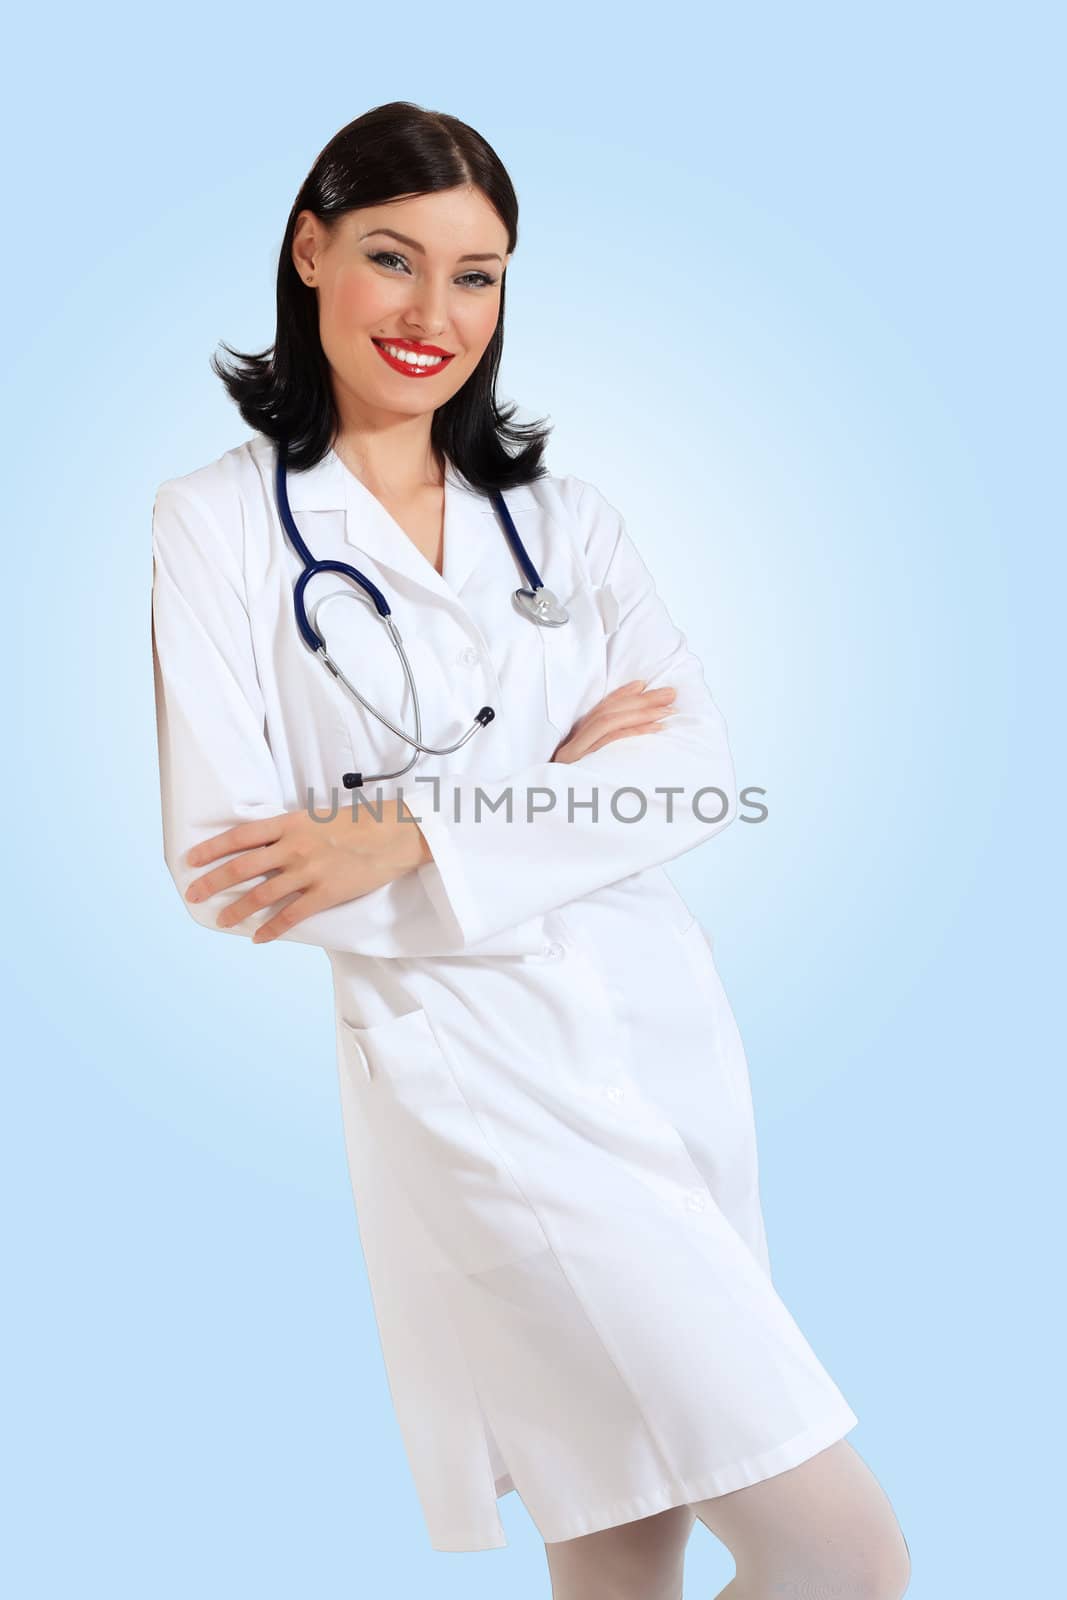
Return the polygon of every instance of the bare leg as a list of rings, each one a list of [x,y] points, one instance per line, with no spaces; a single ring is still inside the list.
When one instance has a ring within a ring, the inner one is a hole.
[[[760,1482],[693,1504],[696,1515],[728,1547],[736,1562],[736,1575],[717,1600],[900,1600],[910,1581],[910,1554],[890,1503],[867,1464],[844,1438],[795,1467]]]
[[[685,1548],[697,1516],[692,1507],[684,1505],[572,1539],[545,1544],[552,1586],[552,1600],[681,1600]]]

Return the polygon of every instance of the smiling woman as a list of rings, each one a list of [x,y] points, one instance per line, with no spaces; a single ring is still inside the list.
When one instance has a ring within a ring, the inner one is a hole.
[[[315,465],[332,446],[380,499],[399,505],[425,483],[439,484],[445,457],[475,490],[509,489],[541,476],[548,431],[541,423],[513,423],[516,407],[500,408],[494,395],[503,345],[507,267],[518,240],[518,201],[506,170],[483,136],[453,117],[398,102],[376,108],[342,129],[318,155],[291,209],[280,251],[276,290],[279,322],[272,350],[242,355],[223,345],[234,365],[216,358],[213,365],[248,424],[275,441],[287,438],[290,467],[296,472]],[[388,442],[372,454],[365,437],[388,417]],[[412,452],[412,437],[420,440],[429,427],[429,450]],[[414,429],[396,428],[397,414],[411,416]]]
[[[308,207],[297,212],[291,253],[302,282],[317,293],[319,338],[334,376],[341,421],[341,444],[367,426],[369,410],[405,408],[406,398],[390,374],[425,384],[434,407],[443,406],[464,387],[484,357],[500,321],[503,273],[509,258],[510,232],[484,193],[469,185],[460,185],[379,206],[362,207],[328,226]],[[396,493],[397,480],[380,481],[389,471],[378,450],[373,462],[363,455],[360,475],[371,488]],[[496,263],[496,273],[469,269],[472,260]],[[415,417],[425,418],[425,397],[411,398]],[[385,238],[405,247],[403,251],[382,249]],[[464,248],[472,239],[484,246],[476,251]]]
[[[766,1551],[784,1551],[776,1587],[890,1600],[901,1592],[900,1534],[877,1483],[844,1438],[858,1420],[774,1287],[760,1201],[754,1112],[743,1045],[707,939],[663,868],[722,831],[736,812],[736,785],[725,719],[618,511],[594,484],[544,468],[545,428],[516,426],[496,402],[506,273],[518,236],[515,192],[494,150],[458,119],[398,101],[352,122],[319,155],[291,210],[279,262],[275,345],[218,371],[255,435],[208,464],[161,484],[154,507],[152,625],[165,863],[197,924],[236,937],[309,943],[328,951],[334,982],[337,1065],[346,1150],[389,1389],[434,1549],[478,1551],[507,1543],[496,1501],[517,1491],[549,1550],[554,1600],[677,1600],[685,1541],[698,1515],[736,1550],[742,1592],[763,1593]],[[397,786],[420,701],[427,724],[414,794]],[[362,793],[363,772],[389,778],[349,814],[329,805],[340,773]],[[313,582],[334,672],[300,621]],[[412,647],[407,675],[380,634],[384,619]],[[526,553],[534,590],[516,590],[515,534]],[[517,602],[558,595],[561,617]],[[788,1472],[793,1492],[752,1494]],[[474,738],[462,736],[477,708],[492,710]]]

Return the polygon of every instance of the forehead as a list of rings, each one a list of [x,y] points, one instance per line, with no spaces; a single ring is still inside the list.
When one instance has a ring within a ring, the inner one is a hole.
[[[383,204],[361,208],[347,215],[346,220],[354,238],[358,239],[371,231],[384,228],[402,233],[417,241],[429,252],[462,249],[499,251],[502,255],[507,249],[507,228],[482,191],[463,186],[429,194],[405,197]]]

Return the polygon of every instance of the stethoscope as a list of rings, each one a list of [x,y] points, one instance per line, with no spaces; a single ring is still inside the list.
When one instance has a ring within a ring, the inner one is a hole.
[[[390,606],[380,589],[354,566],[337,560],[315,560],[294,523],[287,492],[287,443],[278,443],[275,476],[276,498],[283,527],[304,567],[294,586],[294,604],[297,626],[305,642],[334,677],[340,680],[366,710],[415,750],[407,764],[395,772],[373,775],[351,772],[341,775],[346,789],[398,777],[409,771],[423,753],[443,755],[456,751],[496,716],[492,706],[482,706],[467,732],[451,746],[437,748],[421,743],[421,712],[414,679],[398,628],[392,619]],[[324,639],[308,616],[303,594],[314,575],[336,571],[357,584],[370,598],[400,658],[412,698],[415,718],[415,736],[400,728],[364,698],[329,655]],[[519,611],[541,626],[558,627],[569,621],[569,614],[553,593],[544,586],[526,551],[500,490],[492,490],[489,497],[499,517],[513,553],[530,587],[514,590],[513,601]]]

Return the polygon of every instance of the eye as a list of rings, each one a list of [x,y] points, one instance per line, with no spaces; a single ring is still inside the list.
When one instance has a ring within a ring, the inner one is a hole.
[[[463,275],[458,281],[479,280],[472,285],[475,289],[493,285],[497,280],[480,271],[473,271]],[[389,251],[379,251],[370,254],[368,259],[376,263],[385,263],[391,261],[397,261],[402,263],[406,266],[406,258],[398,253]]]
[[[394,252],[381,251],[369,254],[369,259],[377,263],[390,260],[399,261],[403,261],[405,258]]]

